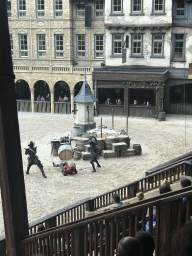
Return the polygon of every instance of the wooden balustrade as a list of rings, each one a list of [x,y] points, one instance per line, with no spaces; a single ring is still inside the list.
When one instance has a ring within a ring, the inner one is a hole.
[[[69,102],[54,102],[54,111],[55,113],[66,114],[71,114],[71,103]],[[35,100],[34,105],[35,112],[48,113],[52,112],[51,111],[51,102],[47,101],[36,101]],[[29,100],[17,100],[17,109],[18,111],[31,112],[32,107],[31,106],[31,101]]]
[[[155,256],[166,255],[170,255],[171,234],[176,228],[181,226],[181,208],[182,198],[187,195],[188,199],[186,209],[185,221],[190,220],[190,210],[192,206],[192,186],[181,190],[171,192],[146,200],[130,205],[126,205],[115,210],[82,220],[78,220],[72,223],[71,223],[47,230],[28,236],[21,241],[23,250],[23,256],[31,256],[41,252],[44,255],[69,255],[73,256],[84,255],[105,255],[114,255],[114,251],[118,252],[118,243],[120,239],[126,236],[133,236],[140,230],[146,230],[146,222],[149,221],[149,233],[155,233]],[[156,228],[154,232],[153,228],[153,209],[156,208]],[[149,209],[149,219],[146,218],[147,209]]]

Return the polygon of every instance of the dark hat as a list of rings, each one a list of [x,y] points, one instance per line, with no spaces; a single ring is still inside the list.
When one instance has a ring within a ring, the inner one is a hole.
[[[30,147],[34,147],[35,143],[36,142],[30,141],[31,142],[27,145]]]

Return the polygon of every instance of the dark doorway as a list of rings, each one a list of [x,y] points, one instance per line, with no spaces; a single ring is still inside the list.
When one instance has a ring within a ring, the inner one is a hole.
[[[82,81],[80,82],[79,82],[75,85],[74,90],[74,97],[78,94],[80,90],[83,83],[83,81]]]
[[[21,99],[30,100],[31,95],[30,90],[28,83],[24,80],[18,80],[15,84],[16,99]]]

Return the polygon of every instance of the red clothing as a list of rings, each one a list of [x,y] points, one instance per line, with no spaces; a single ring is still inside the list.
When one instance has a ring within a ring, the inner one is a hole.
[[[60,98],[59,97],[58,102],[62,102],[63,100],[64,99]]]

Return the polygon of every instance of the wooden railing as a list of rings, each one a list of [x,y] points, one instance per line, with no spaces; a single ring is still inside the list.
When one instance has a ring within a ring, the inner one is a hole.
[[[71,114],[71,103],[69,102],[54,102],[54,111],[55,113],[66,114]],[[34,104],[35,112],[50,113],[51,111],[51,102],[49,101],[34,101]],[[31,112],[32,107],[31,106],[31,101],[29,100],[17,100],[17,109],[18,111]]]
[[[92,211],[112,204],[112,197],[115,193],[119,194],[121,200],[129,199],[135,197],[137,192],[143,187],[145,192],[149,191],[156,188],[160,187],[162,180],[166,179],[170,181],[171,183],[180,179],[180,176],[185,173],[185,163],[181,163],[183,164],[178,164],[172,167],[148,176],[136,181],[123,186],[116,189],[100,195],[93,198],[89,197],[84,199],[81,201],[76,203],[52,213],[30,224],[30,234],[37,232],[37,227],[39,223],[44,223],[45,227],[52,227],[69,223],[70,221],[81,219],[85,217],[85,210]]]
[[[67,224],[75,220],[82,220],[85,216],[85,210],[92,211],[112,204],[112,195],[116,193],[120,196],[121,200],[123,200],[135,197],[137,192],[143,187],[145,192],[159,187],[161,186],[161,180],[166,179],[172,183],[179,180],[181,175],[185,174],[186,168],[192,169],[192,165],[187,162],[186,164],[184,160],[188,160],[192,158],[192,152],[191,152],[180,158],[180,162],[174,165],[173,162],[167,167],[148,176],[108,192],[93,198],[88,197],[79,202],[76,203],[52,213],[34,222],[30,223],[29,228],[29,233],[31,234],[37,232],[37,227],[40,223],[44,224],[46,228],[49,228],[62,225]],[[0,241],[0,245],[5,243],[5,240]],[[176,157],[176,163],[178,160]]]
[[[118,252],[118,243],[120,239],[126,236],[133,236],[140,230],[146,230],[146,222],[149,221],[149,233],[154,233],[153,228],[153,210],[156,209],[155,247],[155,256],[167,255],[165,256],[171,255],[170,251],[171,237],[170,235],[176,228],[181,227],[182,221],[182,199],[187,196],[186,213],[184,222],[189,221],[192,204],[192,186],[178,191],[171,192],[146,200],[130,205],[126,205],[115,210],[82,220],[77,221],[25,237],[21,242],[22,246],[22,256],[31,256],[41,252],[44,255],[69,255],[73,256],[90,255],[98,255],[99,252],[101,256],[113,255]],[[149,208],[149,218],[146,220],[146,213]]]

